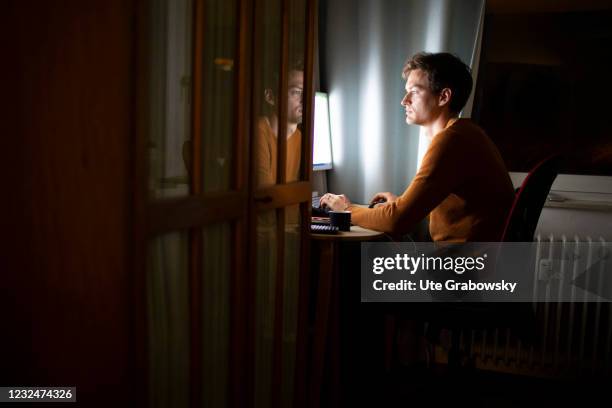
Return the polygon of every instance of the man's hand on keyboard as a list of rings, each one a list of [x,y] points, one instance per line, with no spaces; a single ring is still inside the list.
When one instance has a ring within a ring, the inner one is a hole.
[[[347,209],[351,204],[350,200],[344,195],[337,195],[329,193],[322,195],[320,204],[323,208],[324,206],[329,208],[333,211],[343,211]]]
[[[392,193],[388,192],[379,192],[374,195],[370,202],[369,207],[370,208],[374,208],[380,206],[386,205],[393,202],[397,200],[397,196]]]

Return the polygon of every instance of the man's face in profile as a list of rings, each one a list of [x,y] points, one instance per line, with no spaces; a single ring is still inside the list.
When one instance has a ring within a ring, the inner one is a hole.
[[[426,125],[432,122],[437,116],[440,110],[437,102],[438,98],[430,91],[428,75],[420,69],[410,71],[405,86],[406,93],[400,104],[405,108],[406,124]]]
[[[303,102],[302,104],[303,96],[303,71],[292,70],[289,74],[288,85],[287,120],[289,124],[300,124],[302,120]]]

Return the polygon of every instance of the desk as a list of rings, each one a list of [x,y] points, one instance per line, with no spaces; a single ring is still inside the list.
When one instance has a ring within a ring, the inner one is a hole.
[[[316,407],[320,406],[321,390],[323,383],[323,374],[325,363],[326,350],[330,350],[329,356],[334,360],[331,365],[332,393],[331,397],[333,406],[337,406],[339,398],[339,362],[337,361],[339,348],[339,335],[338,330],[339,312],[337,306],[330,311],[332,292],[339,288],[338,275],[340,265],[338,257],[339,245],[344,242],[354,242],[379,240],[385,235],[381,232],[375,231],[352,225],[350,232],[340,232],[336,234],[323,234],[311,233],[311,239],[313,243],[313,251],[318,251],[319,259],[318,283],[316,293],[316,306],[314,322],[314,328],[315,332],[312,350],[312,358],[310,392],[310,406]],[[360,279],[360,271],[355,271],[355,279]],[[333,333],[327,333],[330,326]]]
[[[364,228],[357,226],[351,226],[351,230],[347,232],[343,231],[340,231],[336,234],[327,234],[311,233],[310,236],[312,240],[323,241],[336,242],[359,241],[365,241],[376,240],[382,237],[385,233]]]

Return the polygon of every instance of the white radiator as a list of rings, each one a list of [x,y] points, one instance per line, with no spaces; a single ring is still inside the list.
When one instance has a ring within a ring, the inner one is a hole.
[[[547,377],[592,375],[597,376],[612,376],[612,305],[611,301],[584,302],[573,288],[569,296],[570,302],[547,302],[533,303],[537,325],[534,344],[525,344],[511,329],[472,330],[453,333],[460,336],[460,349],[464,364],[471,364],[478,368],[499,371]],[[601,269],[594,282],[588,282],[589,276],[585,275],[586,285],[600,293],[611,293],[612,276],[604,276],[605,262],[610,263],[609,246],[603,238],[593,239],[589,237],[585,239],[549,236],[544,239],[538,235],[536,239],[537,248],[534,281],[548,298],[556,290],[562,290],[563,285],[543,285],[542,281],[538,281],[537,273],[553,273],[557,282],[576,278],[580,272],[592,265],[595,255],[598,262],[593,266]],[[436,362],[443,362],[446,358],[445,352],[437,347]]]

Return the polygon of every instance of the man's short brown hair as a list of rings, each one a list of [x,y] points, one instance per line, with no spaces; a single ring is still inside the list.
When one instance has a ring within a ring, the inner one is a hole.
[[[271,89],[275,95],[278,93],[278,88],[280,80],[279,76],[277,71],[273,71],[264,78],[264,89]],[[302,59],[296,59],[291,61],[290,62],[288,68],[288,73],[291,73],[293,71],[299,71],[304,72],[304,63]]]
[[[277,71],[272,71],[265,74],[263,80],[263,88],[261,113],[265,115],[269,115],[277,110],[279,106],[270,106],[267,102],[266,104],[265,93],[269,90],[275,100],[278,94],[278,90],[280,79]],[[302,59],[295,59],[289,63],[288,73],[291,73],[293,71],[304,71],[304,63]]]
[[[463,108],[468,99],[472,89],[473,83],[470,68],[457,57],[449,53],[430,53],[422,52],[416,54],[407,60],[402,71],[402,77],[407,80],[409,73],[413,70],[420,69],[426,73],[428,77],[430,90],[436,95],[446,88],[451,90],[450,110],[454,113],[458,114]]]

